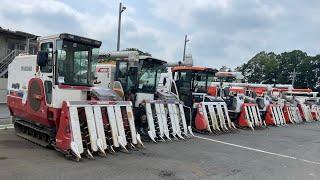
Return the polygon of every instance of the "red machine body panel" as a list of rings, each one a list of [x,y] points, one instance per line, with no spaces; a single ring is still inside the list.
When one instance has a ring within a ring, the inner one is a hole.
[[[48,127],[55,127],[57,119],[60,115],[60,109],[51,108],[47,106],[45,98],[44,88],[42,80],[38,78],[33,78],[29,81],[28,90],[28,95],[24,104],[23,99],[23,93],[22,97],[16,92],[11,92],[7,97],[7,102],[11,115],[30,121],[41,124]],[[36,86],[37,90],[33,91],[31,90],[35,88],[30,86]]]

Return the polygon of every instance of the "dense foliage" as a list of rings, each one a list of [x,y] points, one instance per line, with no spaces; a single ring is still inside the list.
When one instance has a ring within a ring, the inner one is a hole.
[[[138,55],[151,56],[151,54],[147,52],[141,51],[140,49],[134,48],[128,48],[122,51],[136,51],[140,54]]]
[[[284,84],[291,84],[294,75],[295,75],[294,88],[311,88],[320,91],[319,82],[320,78],[320,55],[314,56],[308,56],[307,53],[303,52],[299,50],[295,50],[291,52],[285,52],[280,54],[276,54],[272,52],[267,53],[263,51],[257,54],[251,59],[246,63],[236,68],[236,70],[242,72],[245,77],[246,81],[253,83],[267,83],[271,84],[275,83]]]

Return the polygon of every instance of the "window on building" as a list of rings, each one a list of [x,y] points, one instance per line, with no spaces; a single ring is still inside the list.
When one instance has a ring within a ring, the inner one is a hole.
[[[20,51],[25,51],[26,46],[23,44],[17,44],[17,49]]]
[[[8,50],[14,50],[15,48],[15,43],[11,42],[8,42]]]

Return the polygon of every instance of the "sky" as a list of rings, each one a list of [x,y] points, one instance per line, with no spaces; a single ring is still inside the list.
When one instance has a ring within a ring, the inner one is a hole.
[[[187,33],[190,40],[187,44],[186,54],[192,54],[195,65],[217,68],[224,66],[234,68],[246,62],[260,51],[272,51],[278,53],[300,49],[311,55],[320,54],[320,0],[314,0],[200,0],[122,0],[127,9],[122,13],[121,49],[134,47],[150,53],[155,57],[172,62],[181,61],[183,54],[184,37]],[[2,28],[27,32],[42,36],[56,34],[64,32],[88,37],[102,41],[101,51],[116,51],[119,0],[0,0],[0,24]]]

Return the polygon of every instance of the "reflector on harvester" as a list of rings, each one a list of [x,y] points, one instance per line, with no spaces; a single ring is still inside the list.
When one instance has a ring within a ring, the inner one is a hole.
[[[257,104],[249,103],[244,103],[241,108],[240,116],[238,120],[238,125],[241,127],[248,127],[252,129],[259,127],[263,127],[267,125],[266,124],[265,121],[262,120],[258,105]]]
[[[274,125],[276,126],[285,125],[286,123],[284,115],[280,105],[270,104],[267,109],[265,117],[265,120],[267,125]]]
[[[178,138],[183,139],[188,136],[188,129],[184,112],[182,104],[178,101],[174,100],[170,101],[171,100],[154,100],[152,101],[146,101],[146,112],[148,124],[148,134],[151,140],[155,142],[159,140],[163,141],[167,140],[171,141],[172,138],[176,139]]]
[[[121,101],[114,102],[108,101],[96,101],[92,102],[82,101],[68,101],[71,133],[72,136],[71,149],[78,158],[81,158],[81,154],[85,153],[87,156],[92,157],[93,152],[100,152],[105,155],[105,151],[109,148],[112,152],[114,148],[122,148],[126,150],[129,143],[135,145],[142,144],[140,136],[136,131],[134,123],[134,119],[131,106],[131,102]],[[124,126],[130,126],[126,131]]]

